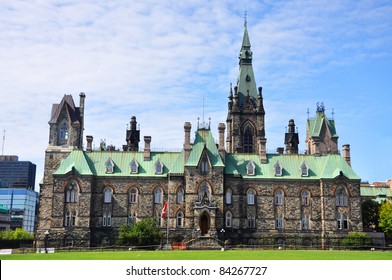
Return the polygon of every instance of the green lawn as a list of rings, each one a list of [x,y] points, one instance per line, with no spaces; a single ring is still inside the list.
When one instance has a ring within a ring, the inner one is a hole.
[[[121,251],[99,252],[60,252],[48,254],[24,254],[0,255],[0,260],[392,260],[392,252],[370,251],[343,251],[299,250],[229,250],[227,251]]]

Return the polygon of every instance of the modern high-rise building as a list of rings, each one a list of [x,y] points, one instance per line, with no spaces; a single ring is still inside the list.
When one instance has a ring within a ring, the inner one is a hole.
[[[34,190],[36,171],[36,165],[28,161],[19,161],[17,156],[0,156],[0,205],[7,209],[10,215],[10,229],[21,228],[26,230],[30,233],[34,233],[36,226],[39,194]]]
[[[0,188],[18,188],[34,190],[36,173],[36,165],[28,161],[19,161],[17,156],[13,155],[0,156]]]

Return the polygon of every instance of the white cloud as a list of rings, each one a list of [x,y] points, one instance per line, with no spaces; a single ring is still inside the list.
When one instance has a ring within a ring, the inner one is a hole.
[[[123,144],[126,126],[131,116],[136,115],[144,135],[152,135],[154,147],[182,147],[183,123],[190,120],[194,127],[202,112],[202,99],[205,98],[206,118],[212,116],[212,126],[225,121],[229,84],[236,82],[238,67],[238,53],[242,39],[244,9],[247,9],[250,38],[254,55],[253,65],[258,86],[263,86],[266,114],[268,149],[272,150],[282,145],[284,129],[290,117],[295,118],[303,141],[305,136],[304,125],[307,107],[313,112],[316,102],[325,101],[328,108],[336,108],[339,133],[343,142],[356,142],[362,134],[354,131],[348,136],[343,129],[359,122],[348,113],[356,92],[341,91],[330,83],[345,85],[345,78],[332,75],[341,70],[357,69],[362,64],[382,63],[391,69],[391,6],[390,2],[290,1],[145,1],[141,2],[83,1],[30,1],[26,2],[10,1],[0,4],[0,91],[3,106],[0,112],[0,128],[7,130],[5,153],[18,154],[21,160],[30,160],[38,164],[37,182],[42,178],[44,152],[48,139],[48,123],[52,103],[58,103],[64,94],[72,94],[77,104],[80,90],[86,93],[86,134],[92,134],[97,142],[103,137],[118,147]],[[371,143],[358,142],[359,147],[355,147],[353,161],[364,161],[359,151],[368,150]],[[388,99],[381,103],[363,103],[362,107],[372,111],[391,103]],[[382,90],[390,92],[391,82],[385,81],[374,95],[383,94]],[[379,125],[379,134],[390,135],[385,123]],[[372,85],[361,85],[362,78],[358,77],[358,84],[370,90]],[[387,179],[385,174],[380,174],[381,179]],[[361,68],[358,72],[363,75],[365,70]],[[335,77],[331,82],[327,77]],[[370,83],[378,83],[374,78]],[[215,136],[216,129],[212,127]]]

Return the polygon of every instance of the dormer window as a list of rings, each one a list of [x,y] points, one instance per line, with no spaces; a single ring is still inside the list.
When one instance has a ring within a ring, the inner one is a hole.
[[[274,167],[274,172],[275,176],[282,176],[283,170],[283,169],[280,163],[278,162],[277,162]]]
[[[105,164],[106,168],[106,173],[110,174],[114,172],[114,163],[110,157]]]
[[[158,159],[158,160],[155,164],[155,174],[162,174],[163,172],[163,165],[160,159]]]
[[[137,161],[134,159],[133,159],[130,165],[130,169],[132,174],[137,174],[138,172],[139,165]]]
[[[304,162],[303,162],[300,168],[301,172],[301,176],[304,177],[310,176],[309,175],[309,169],[306,163]]]
[[[249,161],[247,165],[246,166],[247,175],[252,176],[256,175],[255,174],[255,165],[253,161]]]

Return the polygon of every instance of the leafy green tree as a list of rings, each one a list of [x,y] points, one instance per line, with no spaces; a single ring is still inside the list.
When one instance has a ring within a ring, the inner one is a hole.
[[[362,209],[363,227],[366,228],[371,229],[374,231],[379,231],[379,224],[378,226],[379,219],[379,214],[381,205],[377,201],[371,200],[367,200],[362,203]]]
[[[380,208],[379,221],[379,226],[382,230],[388,237],[392,237],[392,203],[387,200],[385,200],[382,204]]]
[[[145,219],[139,222],[132,225],[121,225],[118,238],[120,245],[143,246],[156,245],[160,244],[163,237],[164,237],[164,233],[160,230],[158,226],[157,219]]]
[[[22,228],[17,228],[14,230],[8,230],[0,232],[0,240],[34,240],[34,236],[33,234],[29,234],[27,230],[23,230]]]

